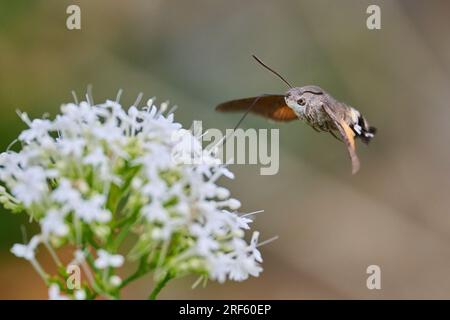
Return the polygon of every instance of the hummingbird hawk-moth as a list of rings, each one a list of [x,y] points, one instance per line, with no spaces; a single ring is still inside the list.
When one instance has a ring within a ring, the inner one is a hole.
[[[216,108],[217,111],[229,112],[236,111],[246,111],[236,127],[238,127],[241,122],[248,113],[251,112],[276,121],[286,122],[299,119],[304,121],[314,129],[319,132],[328,132],[337,139],[345,143],[352,163],[352,173],[354,174],[360,169],[360,163],[355,148],[355,137],[360,139],[363,143],[368,144],[374,136],[377,129],[369,125],[367,121],[358,110],[346,104],[335,99],[323,89],[317,86],[309,85],[301,87],[294,87],[278,73],[263,63],[260,59],[253,55],[253,58],[257,61],[264,67],[279,77],[290,89],[283,95],[270,94],[261,96],[228,101],[220,104]]]

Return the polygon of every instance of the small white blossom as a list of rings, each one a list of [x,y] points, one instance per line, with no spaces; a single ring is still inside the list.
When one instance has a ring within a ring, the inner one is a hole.
[[[12,194],[20,200],[27,206],[40,200],[44,194],[48,191],[47,182],[47,177],[45,172],[42,168],[35,166],[32,167],[21,169],[17,169],[14,173],[17,182],[12,188]]]
[[[124,258],[122,255],[116,254],[111,254],[104,250],[100,249],[97,253],[98,253],[98,257],[95,261],[95,266],[99,269],[105,269],[109,267],[117,268],[122,266],[124,262]]]
[[[64,216],[61,212],[54,210],[50,210],[47,214],[41,221],[41,225],[42,231],[45,236],[49,236],[47,235],[52,234],[61,237],[66,236],[69,231],[68,227],[64,221]]]
[[[65,139],[59,139],[56,141],[56,145],[58,149],[58,153],[59,152],[64,156],[70,156],[78,158],[82,156],[84,152],[84,150],[86,146],[86,141],[80,138],[69,138]]]
[[[258,276],[262,269],[257,262],[262,262],[261,256],[259,252],[256,248],[257,238],[258,240],[259,233],[255,232],[253,235],[252,240],[250,245],[247,245],[244,240],[238,239],[234,239],[235,245],[235,251],[229,255],[233,258],[229,263],[230,267],[230,279],[236,281],[242,281],[247,279],[250,275],[254,276]]]
[[[14,244],[12,248],[11,247],[11,252],[18,257],[23,258],[30,261],[35,259],[35,251],[37,247],[41,242],[42,241],[40,236],[34,236],[30,241],[28,244]]]
[[[52,192],[51,198],[58,202],[63,206],[68,208],[70,210],[74,205],[80,201],[81,195],[79,191],[72,187],[71,182],[64,178],[59,181],[58,187]]]
[[[147,219],[147,220],[151,222],[155,221],[163,223],[167,223],[170,218],[169,214],[168,214],[167,210],[165,210],[161,203],[155,199],[154,201],[153,201],[142,209],[143,214]]]
[[[86,200],[80,199],[77,203],[73,203],[73,209],[76,215],[85,221],[89,223],[93,221],[104,222],[108,222],[111,218],[111,212],[110,212],[104,208],[105,203],[106,199],[104,195],[96,195],[91,198]]]
[[[78,249],[74,251],[74,259],[68,264],[71,265],[78,265],[82,264],[85,260],[86,256],[84,252],[82,250]]]
[[[50,120],[35,119],[31,123],[26,113],[22,113],[21,116],[22,120],[28,124],[29,124],[30,128],[24,131],[20,134],[19,139],[20,140],[28,143],[34,140],[39,141],[48,136],[48,132],[52,130],[52,124]]]
[[[56,284],[51,284],[48,291],[49,296],[49,300],[69,300],[69,297],[66,296],[61,294],[59,286]]]
[[[74,296],[75,300],[85,300],[86,298],[86,294],[85,290],[81,289],[79,290],[77,290],[74,292]]]
[[[119,276],[115,275],[111,277],[110,276],[110,281],[111,285],[114,285],[112,286],[117,287],[121,285],[122,281],[122,280]]]

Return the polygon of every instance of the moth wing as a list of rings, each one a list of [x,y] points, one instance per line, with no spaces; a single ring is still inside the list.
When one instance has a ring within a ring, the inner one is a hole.
[[[324,110],[332,120],[339,132],[340,136],[346,145],[352,164],[352,175],[358,172],[360,168],[360,162],[356,152],[354,134],[353,130],[349,126],[342,118],[337,117],[328,105],[324,104],[323,107]]]
[[[297,115],[294,112],[286,103],[283,95],[265,95],[258,97],[253,97],[235,100],[228,101],[220,104],[216,107],[216,111],[225,112],[247,111],[251,106],[250,112],[254,113],[273,120],[286,122],[298,119]]]

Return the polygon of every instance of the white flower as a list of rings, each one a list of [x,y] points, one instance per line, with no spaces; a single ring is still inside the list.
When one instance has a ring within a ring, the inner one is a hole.
[[[238,216],[234,214],[234,216],[238,225],[239,228],[247,230],[250,229],[249,223],[254,222],[250,219],[242,216]]]
[[[199,255],[203,256],[207,256],[211,252],[213,252],[219,248],[219,243],[214,239],[212,234],[210,229],[209,231],[205,225],[205,227],[199,224],[193,224],[190,228],[191,233],[196,237],[196,249]]]
[[[117,287],[121,285],[122,281],[122,280],[119,276],[115,275],[111,277],[110,278],[110,284],[115,287]]]
[[[83,161],[85,164],[89,164],[95,166],[103,165],[107,164],[107,160],[108,160],[103,151],[102,148],[97,147],[90,153],[85,157],[84,157]]]
[[[85,260],[86,255],[82,250],[78,249],[74,251],[74,259],[68,264],[71,265],[78,265],[82,264]]]
[[[17,169],[14,173],[17,182],[12,188],[12,193],[27,206],[40,200],[45,193],[46,193],[48,189],[47,184],[47,177],[45,171],[41,167],[33,166],[21,170]]]
[[[240,239],[235,239],[235,251],[230,255],[234,258],[232,263],[230,263],[230,272],[229,276],[231,280],[238,281],[242,281],[247,279],[249,275],[257,277],[262,270],[258,262],[262,262],[262,259],[260,253],[256,248],[259,235],[258,231],[254,233],[252,237],[251,243],[248,247],[245,242]]]
[[[71,210],[76,203],[80,201],[81,197],[80,192],[72,187],[71,182],[67,179],[64,178],[59,181],[58,187],[53,191],[51,195],[52,199],[60,203],[64,206]]]
[[[122,266],[124,262],[124,257],[118,254],[111,254],[104,250],[100,249],[97,253],[98,253],[98,257],[95,261],[95,266],[99,269],[105,269],[109,267],[117,268]]]
[[[89,223],[93,221],[106,222],[110,221],[111,217],[111,212],[103,208],[105,204],[106,199],[104,195],[96,195],[91,198],[87,200],[81,199],[77,202],[73,204],[73,209],[76,215],[85,221]]]
[[[48,291],[49,296],[49,300],[68,300],[70,299],[66,296],[61,294],[59,286],[56,284],[51,284]]]
[[[57,189],[52,194],[53,199],[61,204],[64,212],[73,212],[81,219],[89,223],[93,221],[108,222],[111,217],[111,213],[104,208],[105,202],[106,200],[104,195],[95,195],[88,199],[84,199],[79,191],[72,187],[71,183],[67,180],[63,179]]]
[[[215,191],[215,195],[221,200],[228,198],[230,195],[230,191],[228,189],[221,187],[217,187]]]
[[[153,201],[148,205],[143,208],[143,214],[150,222],[154,221],[161,222],[163,223],[168,221],[170,217],[160,202],[155,199],[154,201]]]
[[[42,241],[41,236],[37,235],[32,238],[28,244],[14,244],[12,248],[11,247],[11,252],[18,257],[23,258],[30,261],[35,259],[35,251],[37,247],[41,242]]]
[[[220,252],[215,255],[211,255],[207,257],[209,275],[211,279],[215,280],[221,283],[225,282],[227,278],[230,271],[230,267],[232,260],[230,256]]]
[[[183,164],[191,164],[200,163],[205,159],[202,159],[204,153],[200,142],[190,131],[183,129],[174,132],[171,139],[174,143],[174,147],[172,149],[172,158],[176,163]]]
[[[86,298],[86,292],[82,289],[78,290],[77,289],[74,293],[74,298],[77,300],[85,300]]]
[[[71,156],[79,158],[83,155],[85,147],[86,147],[86,141],[80,138],[61,138],[56,141],[58,150],[63,156]]]
[[[47,275],[35,260],[35,250],[41,239],[46,241],[46,247],[67,245],[76,248],[74,262],[88,269],[92,255],[97,256],[94,262],[93,279],[100,278],[105,288],[120,287],[121,279],[117,276],[100,274],[98,269],[119,268],[124,264],[124,256],[114,253],[124,239],[130,242],[137,240],[130,252],[123,255],[147,259],[148,267],[157,269],[155,274],[173,273],[182,275],[192,272],[222,282],[228,280],[240,281],[260,274],[262,258],[257,248],[258,233],[254,233],[250,244],[243,240],[252,220],[235,212],[241,207],[240,201],[231,197],[229,190],[218,185],[217,181],[222,177],[233,178],[232,174],[210,150],[203,149],[200,138],[174,121],[174,114],[163,115],[168,104],[164,102],[158,110],[151,99],[143,109],[131,105],[127,112],[118,102],[108,100],[104,103],[93,105],[86,102],[64,104],[55,119],[38,119],[31,121],[25,113],[20,116],[29,127],[18,136],[22,146],[21,151],[0,153],[0,181],[4,188],[2,196],[18,208],[25,210],[40,226],[42,236],[34,237],[29,244],[15,244],[11,250],[15,255],[31,261],[42,276],[47,279]],[[51,285],[49,292],[50,298],[65,298],[57,285]],[[85,298],[87,293],[80,289],[70,296],[76,299]],[[55,259],[56,250],[50,253]]]
[[[19,140],[30,143],[33,139],[38,141],[42,139],[47,136],[52,127],[52,123],[48,120],[36,119],[31,122],[30,121],[26,113],[22,113],[21,116],[22,120],[28,124],[30,128],[22,132],[19,137]]]
[[[45,236],[52,234],[61,237],[65,236],[70,231],[64,220],[64,216],[61,212],[54,210],[50,210],[47,214],[41,221],[41,225],[42,231]]]

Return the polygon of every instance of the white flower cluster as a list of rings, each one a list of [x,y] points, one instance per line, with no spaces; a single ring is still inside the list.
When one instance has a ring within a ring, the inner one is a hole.
[[[193,273],[222,282],[228,279],[239,281],[247,279],[249,275],[258,276],[261,271],[261,257],[257,248],[258,232],[254,233],[250,244],[244,240],[244,230],[249,229],[250,219],[235,212],[240,206],[240,201],[230,198],[230,191],[215,184],[221,176],[232,178],[232,173],[208,150],[204,150],[196,137],[173,121],[173,113],[163,115],[168,105],[164,103],[158,109],[150,99],[146,107],[139,109],[133,105],[126,112],[118,102],[108,100],[102,104],[93,105],[87,102],[64,104],[55,120],[43,119],[31,120],[25,113],[19,114],[29,128],[23,131],[18,139],[22,146],[19,152],[8,151],[0,155],[0,179],[4,186],[0,188],[0,201],[5,207],[17,212],[24,211],[39,223],[42,232],[27,245],[17,244],[11,249],[14,254],[31,261],[40,268],[35,258],[35,250],[41,242],[49,248],[70,244],[75,245],[93,256],[92,273],[107,269],[110,276],[124,263],[124,257],[118,252],[123,240],[133,241],[129,234],[138,235],[133,248],[124,254],[127,258],[146,262],[140,271],[154,271],[157,278],[170,273],[173,278]],[[57,289],[54,283],[48,283],[53,296],[59,296],[60,285]],[[95,287],[109,290],[107,284],[97,283]],[[188,160],[200,157],[201,161],[192,162]],[[45,271],[39,270],[45,277]]]

